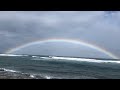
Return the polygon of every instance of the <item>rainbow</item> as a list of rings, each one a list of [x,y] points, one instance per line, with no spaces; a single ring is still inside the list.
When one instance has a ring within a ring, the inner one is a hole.
[[[94,44],[94,45],[87,42],[85,42],[81,40],[65,39],[63,39],[59,38],[61,39],[57,38],[51,38],[51,39],[37,40],[33,41],[29,43],[24,44],[8,50],[5,52],[7,54],[14,53],[14,52],[26,47],[30,46],[31,45],[39,44],[49,42],[66,42],[76,44],[81,45],[94,49],[103,53],[113,58],[114,59],[118,59],[120,58],[116,56],[110,52],[106,50],[105,49],[98,46]]]

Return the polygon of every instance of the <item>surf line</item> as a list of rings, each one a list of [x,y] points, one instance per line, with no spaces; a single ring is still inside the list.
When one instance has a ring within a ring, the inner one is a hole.
[[[113,58],[114,59],[118,59],[120,58],[110,52],[106,50],[105,49],[98,46],[94,44],[88,43],[84,41],[80,40],[69,39],[59,38],[49,38],[49,39],[35,40],[31,42],[18,46],[14,48],[10,49],[5,52],[7,54],[14,53],[14,52],[29,46],[31,45],[40,44],[48,42],[66,42],[76,44],[85,46],[96,50],[109,56]]]

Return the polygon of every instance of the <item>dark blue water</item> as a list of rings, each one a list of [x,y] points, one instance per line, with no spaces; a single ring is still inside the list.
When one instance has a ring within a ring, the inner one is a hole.
[[[59,57],[41,56],[36,56],[29,55],[25,56],[0,56],[0,78],[15,79],[120,79],[120,61],[110,62],[113,60],[105,60],[105,59],[101,61],[102,60],[91,59],[77,58],[63,57]]]

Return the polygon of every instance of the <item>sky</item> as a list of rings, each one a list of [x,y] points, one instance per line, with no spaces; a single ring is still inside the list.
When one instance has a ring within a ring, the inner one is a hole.
[[[91,44],[99,46],[104,48],[115,55],[119,57],[120,55],[120,12],[118,11],[0,11],[0,53],[4,53],[8,50],[16,47],[23,44],[32,42],[33,41],[41,39],[58,38],[71,39],[76,40],[80,40],[91,43]],[[102,57],[102,53],[84,46],[78,46],[75,44],[70,44],[62,42],[57,43],[53,42],[55,43],[43,44],[39,44],[31,46],[17,52],[29,54],[50,54],[63,55],[84,56],[98,56]],[[92,55],[92,53],[93,52],[96,54]],[[79,47],[76,50],[75,47]],[[73,47],[72,49],[69,47]]]

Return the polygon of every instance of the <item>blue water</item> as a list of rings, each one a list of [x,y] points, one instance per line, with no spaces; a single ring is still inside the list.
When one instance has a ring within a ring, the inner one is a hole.
[[[20,56],[10,55],[12,56],[6,55],[2,56],[1,54],[0,59],[0,76],[1,78],[14,79],[51,79],[120,79],[120,61],[118,60],[114,61],[116,60],[100,59],[90,59],[80,58],[62,57],[42,56],[36,55],[38,56],[32,55],[28,55]],[[112,62],[113,61],[115,62]]]

